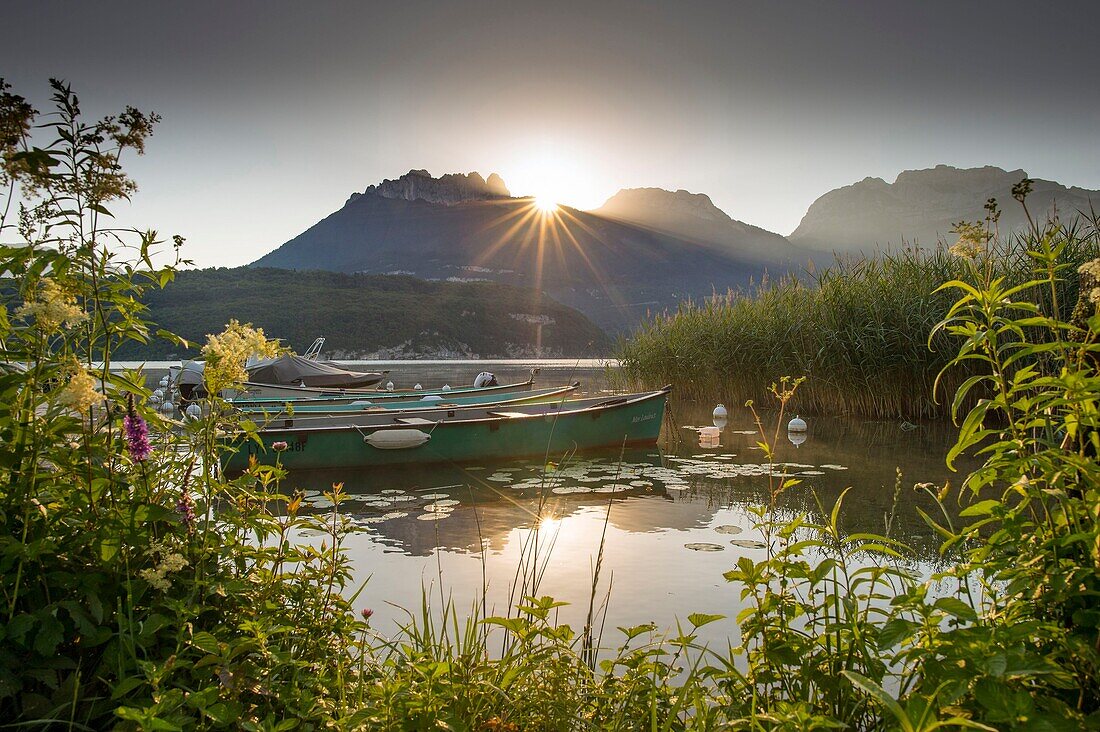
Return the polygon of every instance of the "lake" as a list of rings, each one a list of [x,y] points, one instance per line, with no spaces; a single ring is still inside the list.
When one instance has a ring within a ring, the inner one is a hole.
[[[603,539],[604,550],[597,590],[599,604],[606,600],[606,629],[652,622],[665,629],[694,611],[734,616],[742,607],[738,588],[721,577],[741,556],[764,557],[748,508],[769,503],[769,474],[750,411],[719,396],[701,403],[676,398],[674,391],[658,449],[550,457],[550,462],[521,460],[501,464],[292,473],[286,488],[304,490],[314,511],[330,507],[320,492],[341,481],[350,497],[342,508],[357,529],[346,541],[357,584],[367,583],[356,604],[374,609],[373,626],[385,634],[420,607],[422,590],[431,595],[434,608],[450,599],[462,615],[485,595],[488,614],[504,613],[511,604],[517,583],[570,603],[559,616],[579,631],[587,614],[595,561]],[[804,443],[794,445],[782,428],[776,459],[804,482],[781,495],[776,508],[784,516],[803,511],[820,520],[815,494],[827,510],[845,488],[851,486],[839,521],[846,532],[886,532],[912,546],[918,553],[917,571],[928,576],[938,565],[938,539],[916,511],[937,512],[935,503],[912,485],[953,478],[942,460],[953,437],[950,424],[866,420],[810,415]],[[359,369],[391,369],[389,377],[400,390],[416,383],[466,385],[482,370],[493,371],[502,383],[523,380],[537,367],[540,386],[580,380],[584,394],[609,390],[608,365],[596,361],[348,362]],[[711,412],[718,401],[725,401],[730,415],[717,448],[701,448],[695,427],[712,425]],[[735,627],[731,619],[703,628],[702,639],[722,644]],[[167,364],[148,364],[155,377]]]

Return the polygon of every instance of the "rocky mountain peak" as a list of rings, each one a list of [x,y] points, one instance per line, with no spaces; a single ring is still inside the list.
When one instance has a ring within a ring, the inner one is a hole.
[[[509,197],[510,193],[501,177],[495,173],[491,174],[487,180],[475,171],[467,174],[455,173],[444,174],[438,178],[432,177],[428,171],[423,169],[412,169],[406,174],[394,179],[386,179],[379,184],[370,186],[364,191],[363,195],[373,195],[392,199],[419,200],[448,206],[470,201],[488,200],[496,198]]]
[[[1023,210],[1012,199],[1012,186],[1028,176],[1023,169],[1007,170],[994,166],[962,168],[942,164],[928,169],[901,171],[891,185],[880,178],[871,178],[825,193],[811,205],[799,226],[789,237],[794,243],[813,250],[867,253],[911,245],[929,248],[953,239],[954,223],[960,221],[981,221],[985,215],[984,205],[992,197],[1001,204],[1000,230],[1004,233],[1019,230],[1029,224]],[[1077,211],[1089,211],[1100,197],[1100,192],[1066,187],[1054,181],[1035,179],[1027,207],[1033,216],[1073,215]]]
[[[636,218],[648,210],[659,210],[668,215],[687,216],[707,221],[730,222],[731,218],[714,204],[706,194],[694,193],[681,189],[674,191],[657,188],[630,188],[621,190],[609,199],[598,211],[603,214],[631,219]]]

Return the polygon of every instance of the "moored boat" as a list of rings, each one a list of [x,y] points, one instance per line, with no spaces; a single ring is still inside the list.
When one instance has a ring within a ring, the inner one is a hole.
[[[274,417],[287,414],[301,415],[353,413],[392,410],[401,410],[405,411],[483,405],[504,406],[502,405],[533,403],[565,398],[579,387],[579,381],[572,384],[536,390],[507,392],[493,391],[465,392],[461,394],[429,395],[406,399],[378,399],[365,395],[361,398],[348,401],[310,400],[298,401],[234,404],[241,413]]]
[[[466,462],[543,455],[557,455],[565,452],[610,447],[653,445],[658,438],[670,386],[653,392],[528,405],[429,410],[412,414],[397,412],[351,416],[343,415],[319,419],[310,417],[304,427],[299,419],[287,418],[258,432],[259,444],[243,437],[226,444],[222,465],[228,470],[242,470],[252,457],[264,465],[279,462],[289,469],[352,468],[411,463]]]
[[[531,389],[534,382],[533,378],[523,382],[481,387],[462,387],[396,391],[386,391],[375,389],[321,389],[253,383],[245,383],[231,401],[236,405],[245,405],[292,401],[299,403],[319,403],[323,401],[329,403],[347,403],[360,399],[366,398],[376,402],[384,400],[405,400],[433,395],[450,397],[471,393],[481,394],[514,392]]]

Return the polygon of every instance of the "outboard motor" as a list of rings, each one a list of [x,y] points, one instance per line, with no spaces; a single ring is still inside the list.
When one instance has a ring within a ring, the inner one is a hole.
[[[493,386],[497,386],[498,384],[497,380],[494,374],[490,372],[481,372],[475,379],[473,385],[475,388],[479,388]]]

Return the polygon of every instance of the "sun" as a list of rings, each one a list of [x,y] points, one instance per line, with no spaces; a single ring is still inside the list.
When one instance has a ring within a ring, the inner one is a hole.
[[[545,195],[536,195],[534,199],[534,205],[542,214],[550,214],[556,212],[560,205],[552,198]]]
[[[499,169],[513,196],[531,199],[531,210],[544,216],[568,214],[562,207],[585,209],[598,206],[603,200],[594,188],[596,179],[590,166],[593,154],[567,141],[522,138],[512,141]]]

